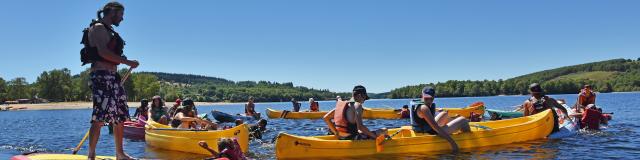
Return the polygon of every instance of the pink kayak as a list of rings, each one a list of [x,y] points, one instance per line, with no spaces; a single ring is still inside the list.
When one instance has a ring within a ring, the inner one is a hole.
[[[124,122],[124,128],[123,130],[124,134],[123,135],[125,138],[137,140],[144,140],[145,138],[145,131],[144,124],[142,123],[130,121],[126,121],[128,122]]]

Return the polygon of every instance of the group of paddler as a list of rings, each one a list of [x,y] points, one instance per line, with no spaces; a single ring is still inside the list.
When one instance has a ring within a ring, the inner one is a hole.
[[[123,55],[124,41],[114,29],[113,26],[118,26],[123,19],[124,13],[124,6],[117,2],[110,2],[97,12],[97,19],[92,21],[89,27],[85,29],[82,42],[85,46],[81,51],[81,61],[85,64],[91,64],[91,82],[93,109],[91,120],[91,130],[86,134],[90,136],[88,159],[96,159],[95,150],[100,133],[100,129],[104,123],[109,123],[114,127],[115,153],[116,159],[134,159],[124,152],[122,140],[123,136],[123,123],[130,120],[128,110],[126,94],[122,82],[125,82],[132,69],[138,67],[140,62],[128,59]],[[365,87],[359,85],[353,88],[352,97],[349,101],[344,101],[338,96],[335,108],[322,117],[336,139],[349,140],[368,140],[389,136],[385,128],[373,131],[363,124],[363,104],[369,99]],[[412,106],[411,111],[407,105],[398,113],[405,117],[411,117],[413,132],[438,135],[448,141],[455,152],[459,149],[456,143],[449,135],[457,131],[470,132],[469,120],[463,117],[449,118],[447,111],[436,110],[434,101],[436,93],[434,87],[425,87],[421,93],[421,104]],[[139,120],[151,120],[163,124],[170,124],[173,128],[192,129],[218,129],[217,124],[204,118],[198,117],[198,111],[191,99],[179,100],[171,107],[166,110],[161,96],[153,96],[150,108],[146,106],[150,103],[144,99],[141,103],[141,107],[136,110],[135,117],[139,117]],[[591,122],[602,118],[594,116],[602,113],[600,109],[595,107],[595,96],[590,87],[585,87],[574,110],[580,114],[568,115],[566,110],[552,98],[545,96],[539,84],[532,84],[529,89],[531,96],[523,105],[523,111],[525,116],[536,114],[548,109],[555,108],[562,111],[564,115],[580,117],[582,121],[592,128]],[[246,159],[239,150],[237,141],[233,139],[220,139],[218,145],[218,152],[210,148],[206,142],[201,142],[199,145],[213,154],[215,158],[238,159]],[[252,97],[245,106],[245,116],[259,117],[260,113],[256,112]],[[130,66],[129,72],[122,78],[117,72],[117,67],[120,63]],[[309,99],[310,107],[308,112],[319,112],[319,104],[313,99]],[[292,99],[294,111],[299,111],[301,105],[296,100]],[[254,127],[263,131],[267,121],[260,121],[259,125]],[[555,123],[554,131],[559,127]],[[554,117],[559,117],[554,113]],[[242,124],[241,120],[238,124]]]

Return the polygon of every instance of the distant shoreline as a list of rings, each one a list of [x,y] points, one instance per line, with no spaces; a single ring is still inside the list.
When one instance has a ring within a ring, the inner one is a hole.
[[[29,104],[16,104],[4,105],[0,105],[0,109],[7,110],[7,108],[12,108],[11,111],[22,110],[58,110],[81,109],[88,109],[92,108],[92,102],[55,102],[51,103]],[[195,102],[195,106],[206,105],[216,105],[231,104],[235,104],[228,102]],[[140,106],[140,102],[127,102],[129,108],[136,108]],[[172,106],[174,102],[165,102],[165,106]]]

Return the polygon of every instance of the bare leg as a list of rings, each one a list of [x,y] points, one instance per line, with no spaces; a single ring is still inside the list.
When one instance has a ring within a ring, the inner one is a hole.
[[[445,126],[443,128],[448,134],[452,134],[454,132],[458,130],[460,130],[463,132],[470,132],[470,129],[469,122],[466,118],[462,117],[459,117],[450,122]]]
[[[450,120],[448,114],[448,112],[444,111],[446,112],[440,112],[436,115],[435,119],[439,126],[445,126]]]
[[[97,142],[99,139],[101,127],[103,126],[103,122],[92,122],[91,124],[90,131],[89,144],[88,155],[89,159],[94,159],[95,157],[95,151],[97,143]]]
[[[116,158],[120,160],[121,159],[133,159],[133,158],[126,154],[123,149],[123,127],[124,127],[123,123],[118,123],[117,125],[113,124],[111,125],[114,125],[114,138],[116,150]]]

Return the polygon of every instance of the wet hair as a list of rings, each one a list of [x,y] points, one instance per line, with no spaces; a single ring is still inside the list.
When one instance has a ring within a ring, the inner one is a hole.
[[[259,125],[261,126],[265,126],[265,128],[267,124],[267,120],[263,119],[260,119],[258,122]]]
[[[408,108],[408,105],[403,105],[402,109],[403,108]]]
[[[233,141],[231,139],[227,138],[221,138],[218,143],[218,151],[221,151],[225,149],[234,149]]]
[[[103,8],[97,11],[97,19],[102,19],[104,15],[106,15],[114,11],[122,11],[124,10],[124,6],[121,3],[114,1],[107,3]],[[102,17],[101,15],[102,12]]]

